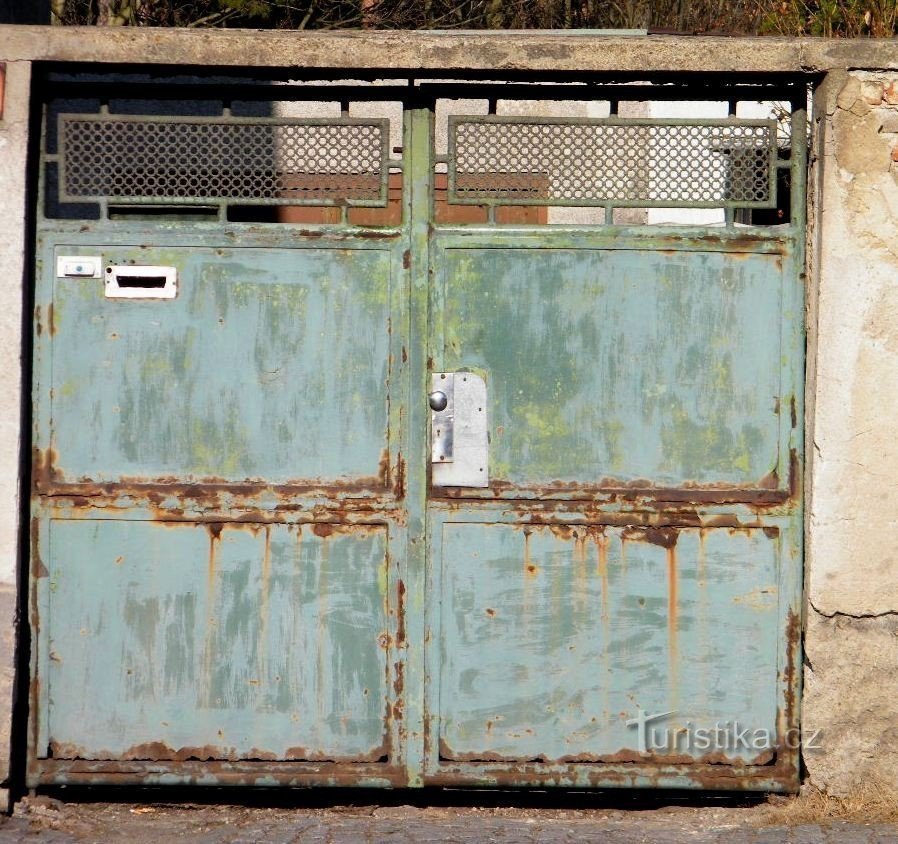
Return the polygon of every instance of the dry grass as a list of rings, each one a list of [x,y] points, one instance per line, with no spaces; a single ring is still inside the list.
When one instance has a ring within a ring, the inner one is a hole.
[[[792,797],[772,797],[766,806],[760,809],[757,819],[761,825],[781,825],[796,826],[831,821],[844,821],[868,823],[898,823],[898,790],[893,784],[876,781],[870,781],[859,785],[849,794],[842,796],[832,795],[811,786],[805,786],[799,795]]]

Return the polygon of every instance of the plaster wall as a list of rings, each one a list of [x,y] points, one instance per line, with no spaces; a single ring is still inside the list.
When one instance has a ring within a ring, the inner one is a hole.
[[[8,780],[15,653],[15,616],[16,574],[18,566],[18,532],[21,428],[22,327],[23,280],[25,271],[27,198],[26,172],[31,64],[20,61],[6,63],[2,116],[0,120],[0,195],[3,199],[3,233],[0,237],[0,342],[0,495],[0,786]],[[8,791],[0,787],[0,811],[5,806]]]
[[[814,409],[808,438],[807,607],[805,687],[801,714],[806,735],[819,730],[818,749],[806,748],[805,761],[812,784],[843,793],[872,778],[893,784],[898,730],[898,577],[898,450],[894,426],[898,407],[898,161],[898,73],[856,72],[831,72],[817,94],[816,210],[811,259],[809,406]]]

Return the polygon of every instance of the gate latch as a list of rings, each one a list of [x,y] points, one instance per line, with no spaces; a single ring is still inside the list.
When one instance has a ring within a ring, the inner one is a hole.
[[[486,394],[486,385],[481,377],[471,372],[461,371],[452,373],[433,373],[430,393],[427,399],[431,409],[431,453],[433,486],[484,487],[489,486],[488,463],[488,438]]]

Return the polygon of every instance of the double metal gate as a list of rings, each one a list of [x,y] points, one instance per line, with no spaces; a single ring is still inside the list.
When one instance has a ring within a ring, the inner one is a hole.
[[[697,93],[671,84],[651,88],[651,101],[721,99],[731,114],[717,118],[622,117],[620,103],[649,100],[645,86],[585,84],[294,86],[231,83],[226,92],[191,80],[99,82],[53,78],[45,114],[35,289],[33,519],[30,577],[32,657],[28,783],[614,786],[779,790],[797,787],[802,467],[804,92],[799,86],[731,83]],[[650,225],[654,208],[721,208],[721,225]],[[739,102],[784,101],[792,139],[783,143],[776,120],[740,117]]]

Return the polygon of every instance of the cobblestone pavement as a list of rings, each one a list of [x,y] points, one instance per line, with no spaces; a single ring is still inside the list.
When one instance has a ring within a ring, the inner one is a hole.
[[[679,805],[648,808],[595,808],[586,801],[573,808],[522,804],[474,808],[472,798],[465,805],[433,806],[379,805],[286,806],[96,802],[65,802],[43,796],[20,801],[11,817],[0,820],[0,844],[16,842],[123,842],[141,844],[189,841],[205,844],[408,844],[491,842],[495,844],[581,844],[586,841],[613,844],[700,844],[723,841],[727,844],[868,844],[898,841],[898,826],[835,821],[788,826],[768,807]]]

